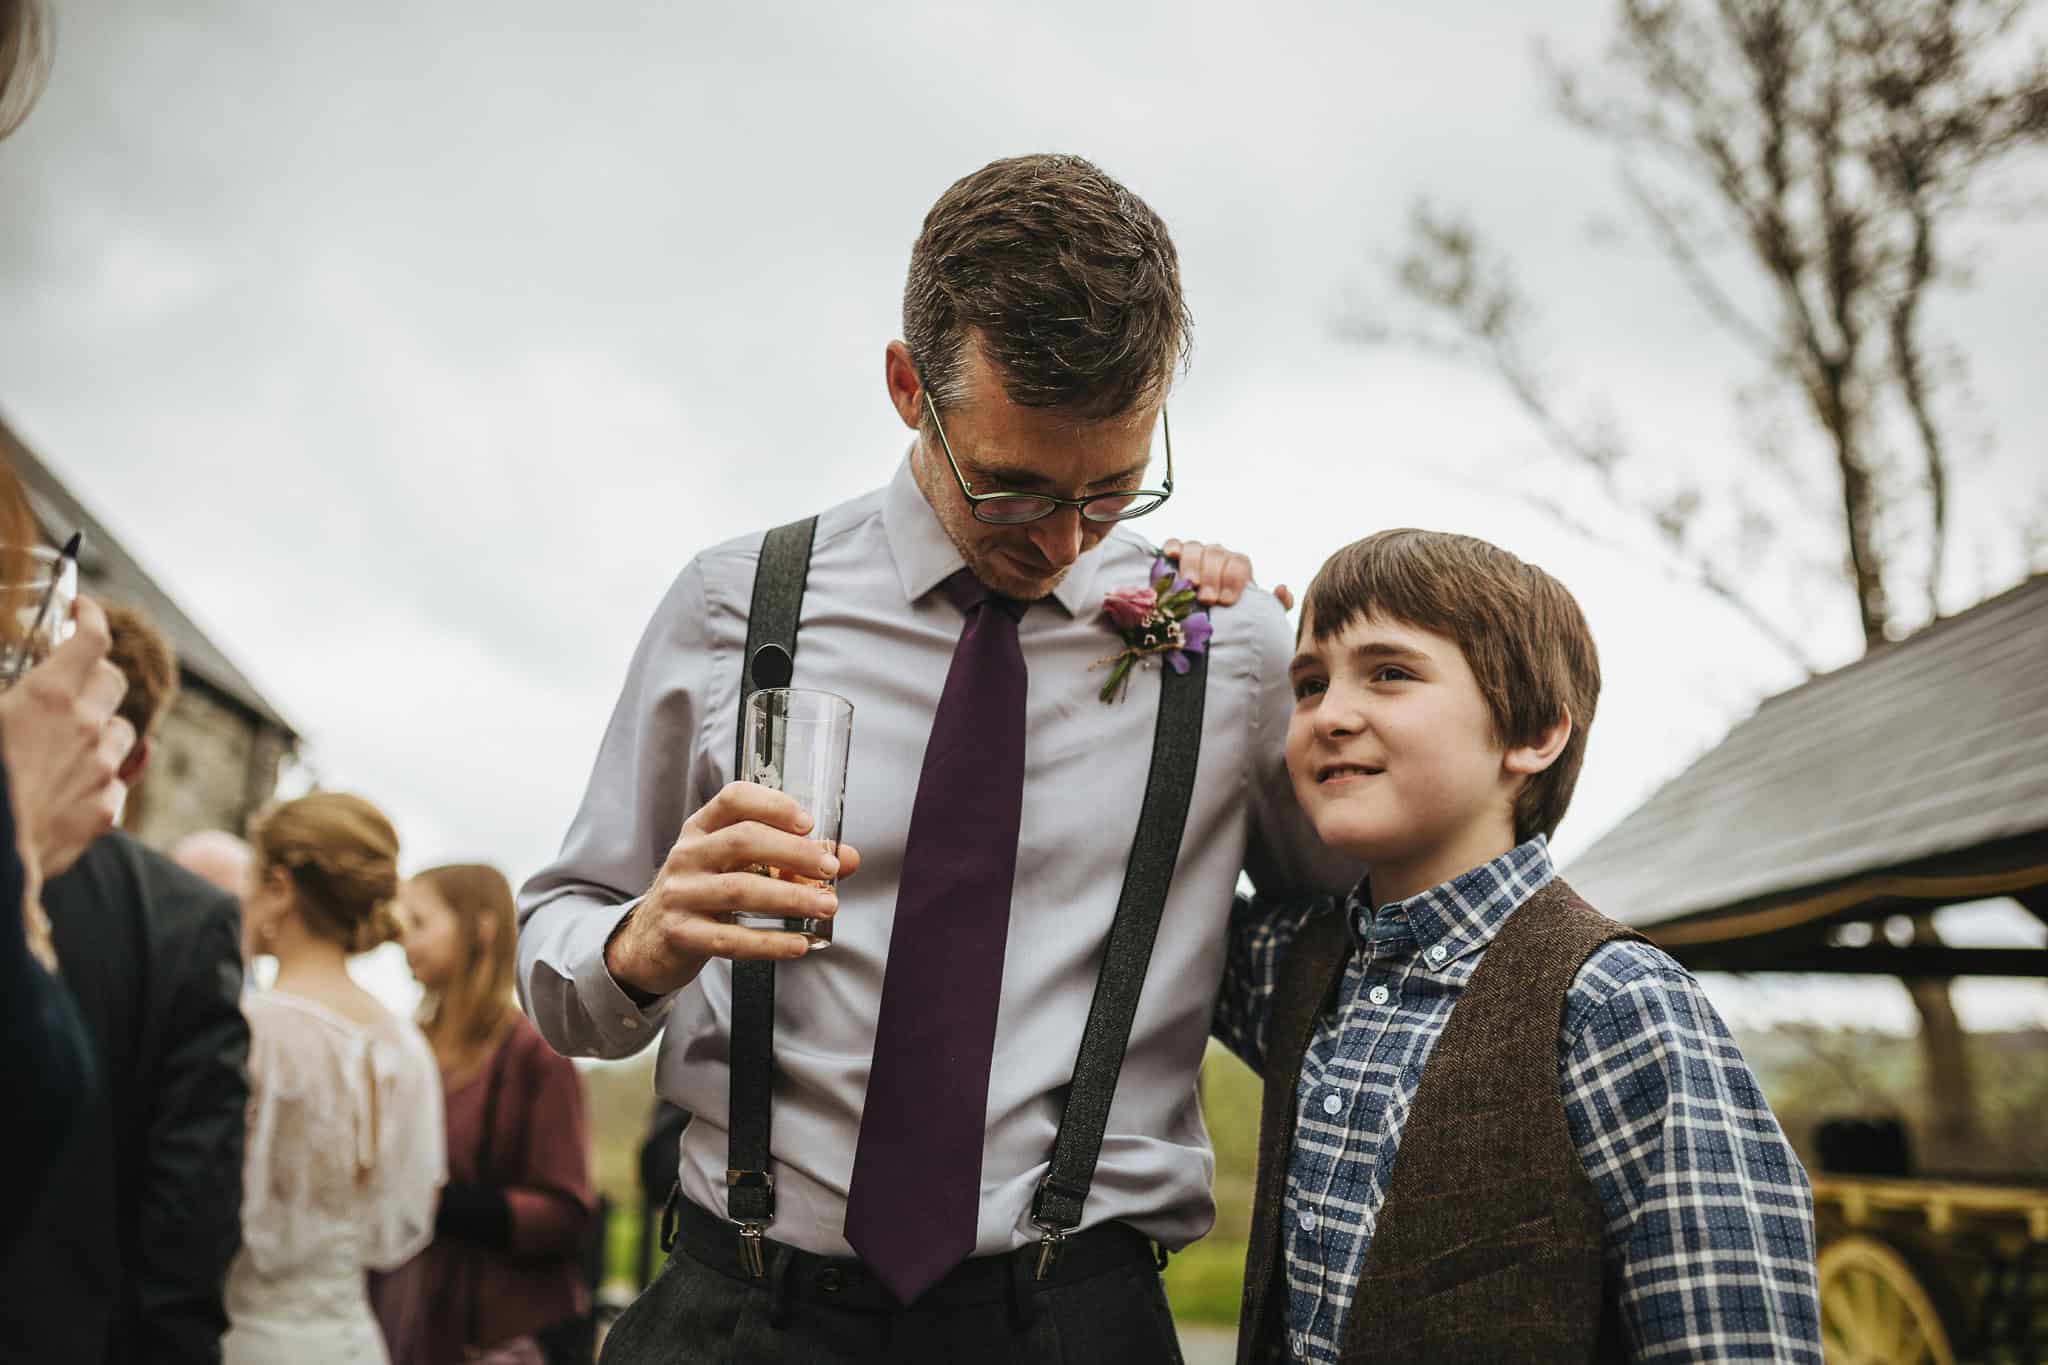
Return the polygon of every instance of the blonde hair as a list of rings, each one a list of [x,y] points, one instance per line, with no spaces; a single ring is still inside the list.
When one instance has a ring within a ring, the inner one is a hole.
[[[295,906],[309,931],[354,953],[366,951],[394,937],[398,929],[390,906],[397,889],[398,836],[388,819],[374,805],[352,794],[317,792],[270,808],[253,821],[249,837],[261,877],[281,868],[293,884]]]
[[[25,118],[47,82],[51,45],[49,19],[40,0],[0,0],[0,139],[13,131]]]
[[[425,992],[417,1019],[444,1068],[475,1059],[489,1047],[509,1011],[515,1007],[514,989],[516,929],[514,896],[508,881],[496,868],[478,863],[439,866],[418,873],[412,880],[438,897],[455,916],[463,957],[450,984]],[[491,925],[488,943],[482,926]]]

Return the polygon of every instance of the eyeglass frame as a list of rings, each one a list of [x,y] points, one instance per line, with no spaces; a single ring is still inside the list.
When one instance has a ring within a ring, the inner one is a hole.
[[[975,519],[990,525],[1027,525],[1051,516],[1062,507],[1074,507],[1081,517],[1095,524],[1112,524],[1149,515],[1163,507],[1173,494],[1173,484],[1170,422],[1163,402],[1160,414],[1166,462],[1166,474],[1163,489],[1110,490],[1078,499],[1049,494],[1014,491],[976,494],[969,486],[952,450],[930,390],[921,386],[921,391],[950,467]],[[1036,516],[1014,521],[998,521],[982,515],[982,506],[995,501],[1033,501],[1044,505],[1045,510]],[[1086,508],[1089,503],[1114,498],[1134,499],[1141,496],[1157,498],[1157,502],[1141,511],[1107,518],[1090,516]]]

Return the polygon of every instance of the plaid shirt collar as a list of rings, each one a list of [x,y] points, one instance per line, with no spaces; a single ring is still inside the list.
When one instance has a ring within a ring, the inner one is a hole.
[[[1433,966],[1443,966],[1466,953],[1484,948],[1497,934],[1512,912],[1556,876],[1544,835],[1539,833],[1506,853],[1405,900],[1387,903],[1374,912],[1368,877],[1361,880],[1345,899],[1346,924],[1355,948],[1363,949],[1373,940],[1375,923],[1380,927],[1379,938],[1388,938],[1403,921],[1417,948]]]

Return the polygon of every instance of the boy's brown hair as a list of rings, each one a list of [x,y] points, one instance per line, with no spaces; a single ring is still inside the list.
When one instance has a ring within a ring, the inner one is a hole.
[[[1570,716],[1573,733],[1551,767],[1527,780],[1514,803],[1516,840],[1553,834],[1567,810],[1578,777],[1600,689],[1598,656],[1587,622],[1570,592],[1544,571],[1483,540],[1455,534],[1404,528],[1382,531],[1339,550],[1321,567],[1305,594],[1302,621],[1322,644],[1365,616],[1377,616],[1440,634],[1457,643],[1474,675],[1492,719],[1496,739],[1505,749],[1533,743],[1562,715]]]

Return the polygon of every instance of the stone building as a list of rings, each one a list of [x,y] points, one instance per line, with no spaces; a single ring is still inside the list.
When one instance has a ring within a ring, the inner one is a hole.
[[[122,824],[140,839],[161,849],[188,832],[209,828],[241,832],[249,816],[273,795],[282,761],[295,752],[299,736],[237,668],[152,579],[101,522],[0,419],[0,454],[19,475],[47,543],[60,546],[75,529],[84,533],[79,566],[82,591],[94,597],[139,609],[161,630],[178,656],[181,685],[176,701],[159,725],[156,753],[142,781],[132,790]]]

